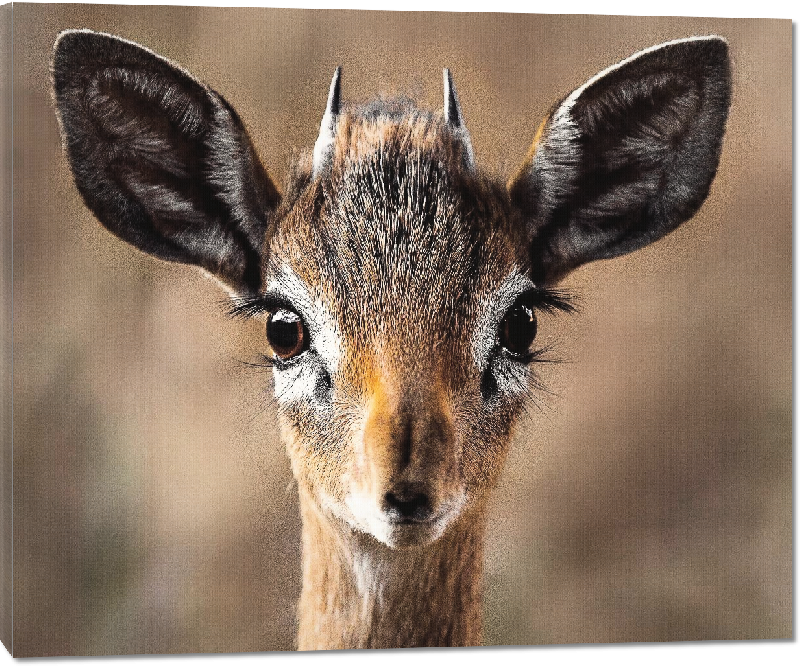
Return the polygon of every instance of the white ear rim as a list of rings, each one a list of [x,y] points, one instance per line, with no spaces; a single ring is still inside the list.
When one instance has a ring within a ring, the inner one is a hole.
[[[570,161],[577,163],[580,159],[580,148],[578,144],[581,132],[570,112],[580,97],[591,87],[612,73],[621,69],[642,58],[660,50],[680,44],[699,42],[719,42],[728,43],[726,39],[716,35],[683,38],[661,43],[637,52],[619,62],[604,69],[589,79],[566,97],[549,119],[549,129],[536,148],[531,169],[546,173],[551,172],[555,174]],[[550,179],[550,187],[542,192],[542,209],[548,213],[555,209],[565,198],[571,195],[571,183],[555,179]],[[555,165],[550,158],[550,154],[559,155],[559,163]]]
[[[717,34],[707,36],[696,36],[678,39],[658,44],[635,53],[619,62],[606,68],[589,79],[582,85],[574,90],[561,104],[553,115],[551,122],[556,125],[566,121],[571,121],[569,115],[575,103],[585,91],[599,81],[613,72],[622,68],[647,55],[672,46],[685,43],[719,41],[727,44],[727,40]]]

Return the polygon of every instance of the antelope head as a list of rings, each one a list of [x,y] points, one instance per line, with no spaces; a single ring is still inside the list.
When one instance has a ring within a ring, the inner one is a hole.
[[[68,31],[56,43],[52,69],[56,103],[70,165],[85,203],[111,232],[157,258],[196,265],[217,278],[233,296],[235,313],[264,319],[266,355],[272,367],[282,430],[304,503],[338,530],[358,533],[393,549],[426,546],[481,509],[507,454],[512,428],[535,381],[535,364],[543,355],[536,342],[540,314],[571,311],[570,303],[555,287],[564,276],[586,262],[618,256],[654,242],[694,215],[706,197],[718,164],[730,93],[726,42],[716,37],[683,39],[645,50],[595,76],[559,102],[539,126],[529,157],[506,186],[479,170],[452,77],[445,69],[443,112],[431,113],[403,101],[347,106],[341,101],[341,71],[335,71],[314,151],[299,161],[281,195],[262,165],[240,118],[222,96],[176,65],[129,41],[88,31]]]

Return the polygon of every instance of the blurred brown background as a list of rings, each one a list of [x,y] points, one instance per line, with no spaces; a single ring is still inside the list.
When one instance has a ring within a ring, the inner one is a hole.
[[[539,121],[552,103],[598,71],[641,48],[678,37],[715,33],[729,38],[734,65],[734,97],[719,174],[701,214],[666,239],[629,257],[584,267],[564,284],[581,296],[582,315],[545,322],[544,334],[570,362],[545,371],[553,395],[525,421],[494,499],[487,556],[486,642],[496,644],[768,638],[791,637],[791,23],[771,20],[383,13],[16,4],[15,11],[15,403],[15,646],[17,655],[276,650],[293,648],[300,565],[299,519],[296,495],[269,401],[271,377],[240,364],[262,349],[261,326],[226,319],[218,286],[191,269],[147,258],[105,232],[80,201],[62,153],[49,91],[48,63],[51,46],[60,29],[82,27],[123,35],[177,61],[225,95],[243,117],[271,174],[281,182],[294,147],[313,144],[333,67],[344,65],[344,99],[363,102],[379,93],[410,94],[426,107],[440,107],[442,66],[453,69],[479,164],[505,179],[523,158]]]

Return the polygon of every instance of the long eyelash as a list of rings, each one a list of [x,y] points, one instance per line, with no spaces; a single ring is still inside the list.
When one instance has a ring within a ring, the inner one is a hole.
[[[295,308],[286,300],[280,297],[267,294],[247,297],[234,297],[227,312],[228,315],[233,318],[241,318],[256,317],[280,309],[284,309],[292,312],[296,312]]]
[[[552,398],[559,398],[560,394],[552,390],[544,383],[540,380],[534,377],[529,384],[527,393],[528,399],[522,403],[522,411],[526,418],[532,418],[534,415],[531,410],[532,407],[536,407],[538,414],[554,413],[554,409],[548,401]]]
[[[575,297],[568,292],[545,289],[534,293],[535,300],[532,304],[537,310],[552,314],[558,311],[570,314],[577,312],[578,308]],[[526,416],[531,416],[530,406],[535,405],[540,413],[548,409],[547,397],[554,397],[559,395],[549,388],[542,378],[534,371],[530,372],[527,389],[528,399],[523,406],[523,410]],[[556,345],[552,343],[535,349],[519,360],[527,365],[535,363],[558,364],[569,362],[558,356],[547,356],[555,349]]]
[[[530,291],[531,305],[540,311],[550,314],[557,312],[563,312],[567,314],[573,314],[579,310],[577,299],[575,295],[565,290],[559,290],[544,288]]]
[[[266,304],[260,296],[254,297],[234,297],[227,311],[228,316],[235,319],[240,318],[246,318],[255,317],[268,311]]]
[[[556,357],[548,357],[545,355],[553,351],[553,345],[548,345],[534,350],[523,356],[519,360],[525,364],[538,363],[549,363],[556,364],[565,363],[564,359]]]
[[[238,360],[239,364],[248,368],[261,369],[265,369],[278,368],[280,371],[286,369],[292,365],[292,360],[285,361],[276,356],[270,356],[263,354],[258,354],[255,361]]]
[[[277,359],[260,353],[256,358],[258,359],[254,361],[237,360],[243,366],[250,368],[273,368],[277,363]]]
[[[548,403],[548,398],[558,397],[559,394],[551,389],[545,382],[534,370],[529,375],[527,389],[528,400],[523,403],[523,411],[527,417],[533,416],[530,411],[531,405],[537,407],[539,414],[552,409]],[[564,359],[556,357],[545,357],[545,355],[553,350],[553,345],[549,345],[533,351],[527,358],[526,363],[550,363],[554,364],[567,363]]]

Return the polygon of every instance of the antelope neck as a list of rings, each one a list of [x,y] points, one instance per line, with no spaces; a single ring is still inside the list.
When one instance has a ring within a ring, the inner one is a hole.
[[[483,548],[483,510],[477,510],[454,523],[440,539],[429,545],[403,549],[390,549],[366,534],[360,533],[322,514],[310,498],[301,492],[301,507],[303,522],[303,587],[299,608],[300,619],[299,650],[480,645],[482,632],[481,589]]]

